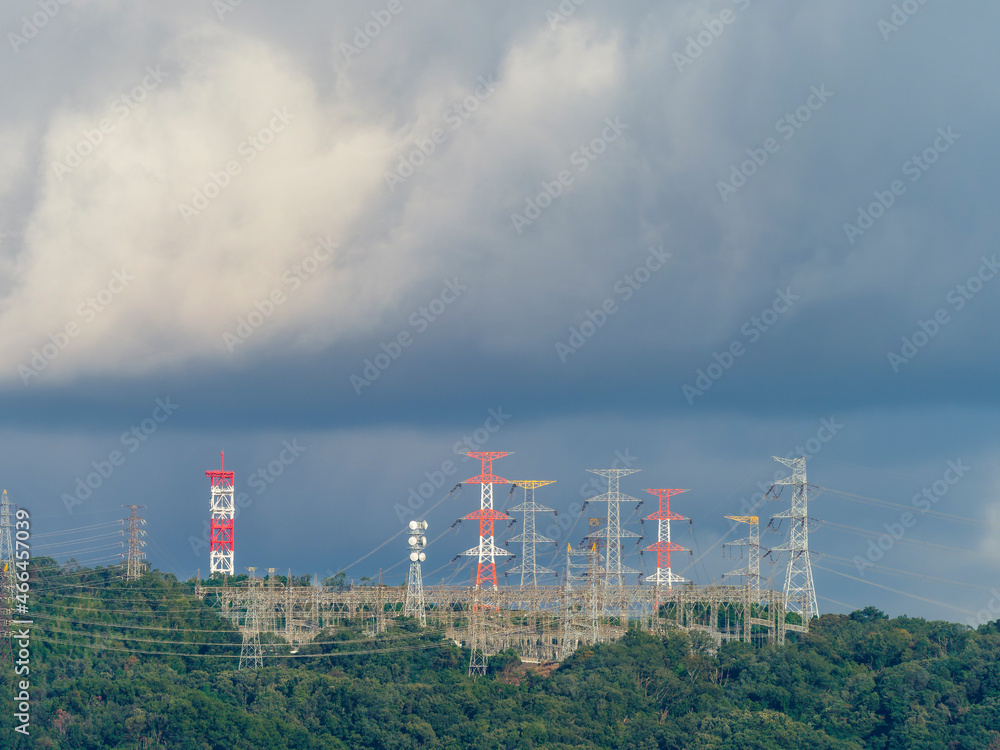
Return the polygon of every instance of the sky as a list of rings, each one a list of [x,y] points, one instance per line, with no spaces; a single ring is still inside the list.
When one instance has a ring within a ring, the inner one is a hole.
[[[185,579],[208,571],[209,484],[204,472],[224,465],[237,476],[236,567],[405,580],[407,521],[425,517],[429,525],[425,581],[466,583],[477,530],[454,521],[479,507],[479,485],[448,491],[481,471],[466,451],[503,451],[493,470],[505,479],[554,479],[534,499],[558,512],[538,516],[539,559],[557,570],[603,505],[582,503],[607,489],[588,468],[628,468],[620,489],[645,504],[623,506],[624,526],[644,539],[626,546],[626,565],[651,573],[654,499],[645,488],[686,488],[671,507],[692,521],[674,523],[681,575],[708,584],[746,563],[735,542],[747,529],[724,516],[758,514],[765,550],[785,544],[788,496],[763,496],[788,471],[771,456],[807,457],[814,575],[821,613],[876,606],[886,612],[975,624],[1000,617],[1000,533],[995,326],[1000,308],[997,211],[997,7],[994,3],[729,1],[614,3],[580,0],[479,5],[427,0],[265,4],[223,0],[136,3],[119,0],[11,0],[0,9],[0,311],[0,429],[4,488],[32,516],[35,553],[106,565],[122,551],[113,524],[139,503],[152,566]],[[780,589],[787,557],[772,551],[761,573]],[[523,496],[497,484],[496,505],[510,508]],[[520,529],[498,526],[498,543]]]

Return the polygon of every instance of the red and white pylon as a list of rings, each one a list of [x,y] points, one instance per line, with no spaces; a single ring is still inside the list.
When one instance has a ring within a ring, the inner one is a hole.
[[[462,555],[478,557],[476,588],[491,582],[495,589],[497,585],[496,565],[495,561],[497,556],[507,556],[512,554],[505,549],[496,546],[494,542],[494,521],[499,520],[507,520],[509,516],[493,509],[493,484],[508,484],[507,480],[492,473],[492,461],[510,454],[506,452],[468,452],[469,457],[481,459],[482,465],[481,474],[465,481],[469,484],[481,484],[481,506],[479,510],[465,516],[466,520],[479,520],[479,545],[466,551]]]
[[[234,472],[224,470],[224,452],[220,453],[220,471],[205,471],[211,482],[211,494],[210,507],[211,511],[210,532],[210,576],[217,574],[234,576],[234,518],[235,514],[234,493]]]
[[[686,518],[670,511],[670,497],[688,490],[682,489],[645,489],[649,493],[655,495],[659,498],[659,507],[657,511],[647,516],[647,520],[656,520],[658,524],[657,542],[645,548],[657,552],[657,572],[644,580],[659,585],[665,585],[672,590],[673,583],[684,583],[688,580],[672,572],[671,557],[672,552],[687,551],[684,547],[672,542],[670,522],[674,520],[686,520]]]

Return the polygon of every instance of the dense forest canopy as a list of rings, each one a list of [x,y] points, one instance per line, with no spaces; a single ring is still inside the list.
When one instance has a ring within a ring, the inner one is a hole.
[[[183,748],[191,750],[365,748],[587,748],[684,749],[826,748],[838,750],[1000,749],[1000,628],[993,622],[974,631],[964,625],[904,617],[890,619],[876,608],[814,619],[809,635],[792,635],[786,645],[756,647],[735,641],[718,647],[700,632],[669,631],[663,638],[632,630],[617,643],[585,647],[554,669],[528,668],[513,653],[492,656],[489,676],[475,680],[466,675],[469,654],[433,630],[421,630],[411,618],[396,618],[387,632],[371,638],[358,622],[324,632],[317,643],[292,653],[286,644],[274,643],[262,670],[237,670],[241,636],[216,610],[194,597],[194,584],[152,571],[134,583],[123,582],[118,568],[80,569],[43,558],[35,561],[32,606],[30,739],[14,733],[11,710],[0,714],[1,746],[33,748]],[[3,669],[3,705],[14,705],[10,669]]]

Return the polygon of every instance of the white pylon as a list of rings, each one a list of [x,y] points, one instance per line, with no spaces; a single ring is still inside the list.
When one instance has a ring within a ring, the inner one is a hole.
[[[639,574],[640,571],[624,566],[621,561],[621,539],[626,538],[639,538],[638,534],[621,529],[619,504],[623,502],[635,503],[639,505],[642,501],[619,491],[619,481],[620,477],[638,472],[640,469],[589,469],[590,472],[607,477],[609,487],[607,492],[591,499],[586,502],[606,502],[608,506],[607,524],[590,535],[591,538],[602,538],[606,540],[605,557],[605,573],[603,582],[605,587],[624,587],[624,576],[628,574]]]
[[[787,610],[798,612],[805,624],[813,617],[819,616],[819,612],[808,546],[808,505],[805,457],[790,459],[778,457],[772,457],[792,470],[792,476],[774,482],[775,486],[791,485],[792,495],[789,510],[774,515],[771,519],[788,518],[791,525],[788,544],[773,550],[788,552],[789,557],[786,569],[784,592]]]
[[[524,512],[523,532],[509,539],[509,542],[522,543],[521,563],[510,570],[509,573],[520,573],[520,583],[522,587],[528,585],[537,586],[539,574],[555,574],[553,570],[537,564],[535,543],[554,543],[553,539],[535,533],[535,514],[541,512],[556,512],[552,509],[535,503],[533,497],[534,489],[553,483],[555,480],[511,480],[513,484],[524,489],[525,496],[523,503],[510,509],[511,512]]]
[[[138,505],[125,505],[121,506],[130,509],[130,515],[127,521],[129,525],[128,529],[127,554],[123,553],[123,561],[126,573],[125,581],[136,581],[140,576],[146,554],[140,550],[147,545],[142,539],[146,532],[139,527],[147,522],[138,516],[138,509],[146,506]]]
[[[258,584],[262,583],[255,576],[255,567],[248,567],[250,577],[248,581],[246,605],[245,634],[242,642],[238,668],[260,669],[263,665],[263,652],[260,640],[262,599],[264,592]]]
[[[725,516],[726,519],[748,524],[750,529],[749,536],[727,543],[731,546],[746,546],[748,550],[748,558],[746,567],[728,572],[723,576],[744,576],[744,583],[750,591],[750,599],[756,604],[760,599],[760,567],[759,518],[755,516]]]
[[[427,559],[424,551],[427,541],[425,534],[428,524],[423,520],[411,520],[409,524],[410,536],[408,540],[410,565],[405,595],[404,615],[416,617],[422,626],[426,626],[426,616],[424,596],[422,582],[421,563]]]

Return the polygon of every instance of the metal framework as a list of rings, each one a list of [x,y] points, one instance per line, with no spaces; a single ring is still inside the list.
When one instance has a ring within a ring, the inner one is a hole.
[[[421,569],[421,563],[427,559],[424,551],[427,541],[425,534],[428,527],[427,521],[422,520],[412,520],[408,523],[411,535],[408,540],[410,564],[406,587],[406,592],[403,615],[414,616],[419,620],[420,624],[426,626],[426,616]]]
[[[554,480],[517,480],[511,482],[516,486],[524,489],[524,503],[509,509],[513,512],[524,512],[524,520],[522,533],[510,538],[509,542],[522,544],[521,564],[511,569],[509,573],[520,573],[520,585],[538,585],[538,574],[556,575],[553,570],[537,564],[535,544],[540,543],[556,543],[553,539],[537,534],[535,530],[535,514],[542,512],[557,513],[553,509],[534,503],[534,489],[554,483]]]
[[[483,473],[471,481],[485,485],[480,511],[468,516],[480,522],[480,546],[469,551],[481,557],[475,586],[424,586],[418,577],[421,602],[413,603],[417,589],[412,578],[403,586],[376,585],[339,588],[292,586],[291,574],[283,584],[270,575],[266,588],[250,568],[251,580],[234,586],[224,579],[222,586],[196,586],[196,595],[210,600],[240,629],[244,637],[240,667],[260,667],[264,656],[260,644],[262,631],[282,635],[294,654],[299,645],[313,641],[324,628],[360,623],[370,636],[384,631],[392,618],[419,610],[422,623],[470,649],[469,675],[485,675],[490,656],[511,648],[526,662],[560,662],[581,645],[614,641],[633,627],[658,632],[674,627],[703,633],[719,644],[731,640],[782,644],[788,631],[808,632],[809,618],[799,625],[785,623],[787,610],[799,603],[798,594],[762,589],[759,573],[759,529],[757,517],[728,517],[752,525],[749,538],[735,543],[748,545],[751,555],[742,586],[690,585],[671,587],[626,584],[623,579],[628,569],[621,565],[621,538],[636,535],[621,531],[618,503],[634,499],[618,491],[618,478],[635,470],[596,470],[609,479],[609,491],[596,500],[609,502],[608,525],[593,524],[587,545],[575,550],[567,544],[566,572],[562,583],[551,585],[483,586],[492,571],[495,585],[495,548],[492,523],[505,515],[492,510],[492,484],[505,481],[493,475],[491,461],[503,454],[471,454],[483,461]],[[662,500],[659,511],[649,517],[666,524],[676,519],[667,503],[676,490],[650,490]],[[413,521],[410,548],[419,563],[425,543],[425,522]],[[666,526],[665,536],[650,548],[665,556],[676,550],[659,546],[660,541],[671,542]],[[678,582],[667,559],[667,565],[658,565],[657,573],[666,571],[667,582]],[[800,482],[786,481],[804,488],[804,473]]]
[[[509,518],[506,514],[493,509],[493,484],[508,484],[507,480],[493,474],[492,461],[510,454],[506,452],[468,452],[468,456],[482,460],[482,473],[465,481],[469,484],[481,484],[481,505],[479,510],[464,516],[468,520],[479,520],[479,545],[466,551],[462,555],[478,557],[476,584],[477,589],[485,583],[492,583],[493,587],[497,588],[496,557],[511,555],[507,550],[495,545],[494,523],[498,520],[505,520]]]
[[[784,594],[790,610],[798,612],[804,624],[819,614],[808,544],[809,521],[805,456],[792,459],[772,457],[792,470],[792,475],[774,483],[775,487],[789,485],[793,488],[789,510],[773,515],[772,519],[788,518],[791,526],[787,545],[772,550],[788,552],[789,556],[786,568]]]
[[[753,642],[784,643],[786,631],[802,631],[806,628],[785,623],[786,600],[780,591],[762,590],[760,600],[748,601],[746,586],[679,586],[664,592],[656,617],[649,618],[655,601],[655,588],[642,584],[625,586],[620,608],[603,613],[595,620],[589,610],[590,586],[569,588],[565,584],[524,589],[520,587],[430,586],[424,588],[428,626],[470,649],[469,674],[485,675],[489,656],[513,648],[525,662],[559,662],[581,645],[610,642],[620,638],[630,626],[658,632],[671,627],[703,632],[718,644],[731,640],[751,641],[748,623],[754,626]],[[375,635],[377,619],[404,614],[406,592],[403,586],[360,586],[339,590],[277,584],[285,605],[272,631],[294,648],[312,641],[325,628],[360,622],[369,634]],[[196,587],[196,596],[213,599],[222,612],[238,626],[244,637],[240,667],[261,665],[260,634],[266,632],[260,614],[270,596],[257,578],[238,586]],[[740,614],[747,611],[754,613],[750,620]]]
[[[211,492],[210,509],[211,513],[210,530],[210,577],[217,574],[234,576],[234,520],[235,514],[234,491],[234,472],[224,470],[224,452],[220,452],[220,471],[205,471],[211,482]]]
[[[15,581],[16,577],[15,556],[12,538],[12,515],[7,491],[3,490],[0,500],[0,662],[12,662],[11,623],[13,619],[15,596]]]
[[[641,572],[625,566],[621,562],[622,538],[640,538],[640,535],[621,528],[619,507],[622,502],[629,502],[641,505],[642,501],[619,491],[619,481],[620,477],[639,472],[639,469],[591,469],[587,471],[606,477],[608,481],[608,492],[590,499],[586,502],[607,502],[607,524],[590,535],[593,538],[603,539],[606,543],[605,554],[604,587],[609,588],[622,588],[625,584],[624,575],[637,574]]]
[[[658,589],[665,584],[668,590],[673,590],[673,583],[684,583],[688,580],[672,572],[671,556],[672,552],[688,551],[671,540],[671,520],[688,520],[670,510],[670,498],[674,495],[687,491],[683,489],[646,489],[646,492],[659,497],[659,506],[657,511],[647,516],[646,520],[655,520],[658,524],[657,542],[645,548],[657,552],[657,569],[655,574],[645,580],[656,584]]]
[[[125,569],[125,581],[135,581],[140,577],[144,566],[145,552],[142,551],[146,544],[142,539],[146,532],[140,527],[147,522],[137,515],[138,509],[146,506],[140,505],[124,505],[121,507],[130,509],[130,514],[128,519],[122,521],[123,525],[127,521],[128,527],[127,552],[123,552],[123,565]]]
[[[266,624],[262,620],[262,610],[270,604],[271,598],[261,585],[261,581],[255,577],[255,567],[249,567],[250,578],[248,582],[248,595],[245,601],[245,618],[242,630],[243,638],[238,668],[243,669],[249,668],[260,669],[263,665],[263,652],[260,639],[260,634]]]
[[[729,543],[730,546],[745,546],[747,550],[747,563],[744,569],[737,569],[724,574],[724,578],[730,576],[742,576],[744,580],[744,586],[746,590],[743,613],[744,631],[745,641],[751,641],[752,625],[761,623],[755,621],[755,608],[759,606],[761,598],[760,583],[760,563],[759,518],[755,516],[725,516],[729,520],[749,524],[749,532],[748,536]]]

